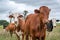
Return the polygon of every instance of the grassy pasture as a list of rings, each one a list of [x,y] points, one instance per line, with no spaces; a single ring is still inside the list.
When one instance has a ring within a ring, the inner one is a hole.
[[[53,31],[49,33],[49,34],[48,36],[48,31],[46,35],[46,40],[60,40],[60,23],[59,25],[58,23],[56,28],[54,27]],[[17,35],[13,34],[12,39],[9,33],[3,31],[3,27],[1,25],[0,27],[0,40],[17,40],[16,36]]]
[[[57,27],[53,29],[53,30],[50,34],[46,36],[46,40],[60,40],[60,24],[57,24]]]

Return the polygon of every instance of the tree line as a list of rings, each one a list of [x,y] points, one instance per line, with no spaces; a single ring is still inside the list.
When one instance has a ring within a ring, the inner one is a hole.
[[[5,20],[0,20],[0,27],[2,25],[4,29],[7,25],[8,27],[9,22]]]

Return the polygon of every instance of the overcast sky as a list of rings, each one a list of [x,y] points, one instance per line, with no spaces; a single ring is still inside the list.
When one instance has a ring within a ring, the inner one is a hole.
[[[56,18],[56,19],[60,19],[60,0],[0,0],[0,21],[2,19],[9,20],[8,16],[10,11],[13,12],[17,12],[21,13],[25,10],[28,10],[29,13],[33,13],[34,9],[37,9],[42,6],[48,6],[51,10],[49,19]]]

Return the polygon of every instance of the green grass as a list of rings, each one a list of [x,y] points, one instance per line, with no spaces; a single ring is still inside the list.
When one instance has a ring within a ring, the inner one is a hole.
[[[17,40],[17,39],[15,35],[11,37],[10,36],[9,34],[0,34],[0,40]]]
[[[48,36],[48,34],[47,32],[46,40],[60,40],[60,23],[59,25],[58,23],[56,29],[55,26],[53,30]]]
[[[46,40],[60,40],[60,23],[59,25],[58,23],[56,28],[54,27],[53,31],[49,33],[49,34],[48,36],[48,31],[46,35]],[[0,26],[0,40],[17,40],[17,38],[15,34],[12,36],[12,39],[9,33],[5,32],[4,32],[2,28],[4,27]]]
[[[13,34],[12,38],[9,33],[10,32],[4,32],[1,28],[0,33],[0,40],[17,40],[17,38],[15,34]],[[1,32],[1,30],[2,30],[2,31]]]
[[[1,25],[0,28],[1,29],[4,27]]]
[[[15,34],[13,34],[12,38],[9,33],[10,32],[6,32],[3,30],[3,26],[0,26],[0,40],[17,40],[17,38]]]
[[[60,27],[60,23],[56,23],[58,27],[59,25]]]

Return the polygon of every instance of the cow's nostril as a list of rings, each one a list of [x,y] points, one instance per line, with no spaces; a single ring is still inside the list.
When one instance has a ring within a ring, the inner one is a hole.
[[[17,21],[14,22],[17,23]]]

